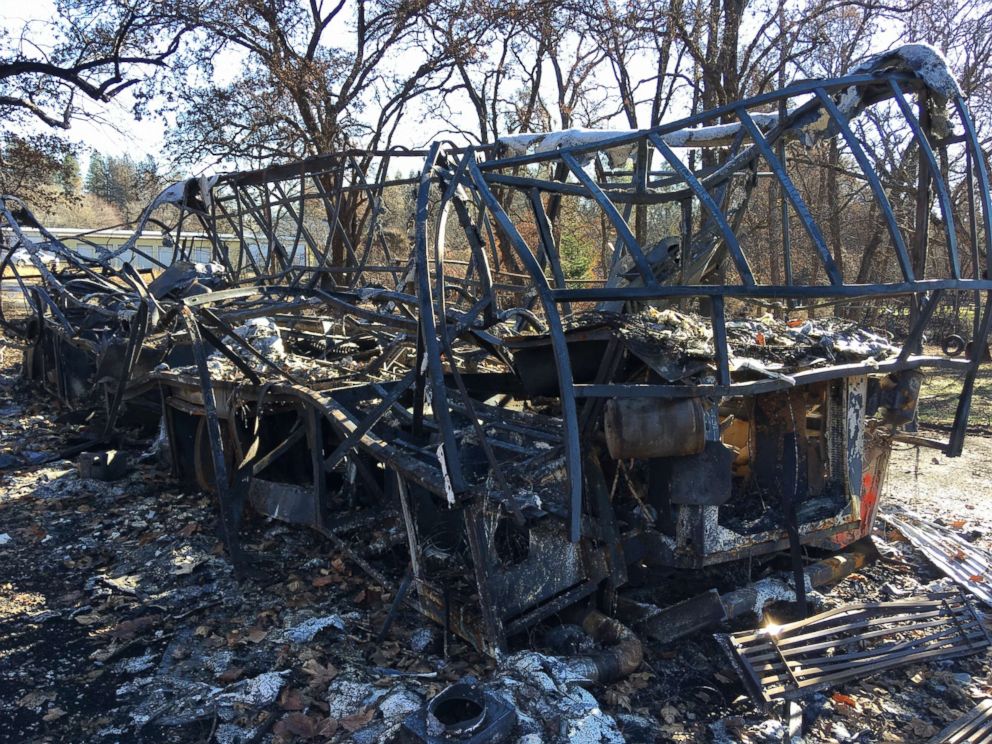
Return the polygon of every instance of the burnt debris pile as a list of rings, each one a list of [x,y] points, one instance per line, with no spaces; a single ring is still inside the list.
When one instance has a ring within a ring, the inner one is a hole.
[[[81,452],[112,448],[123,432],[165,433],[175,475],[216,497],[223,540],[236,570],[250,572],[253,556],[238,540],[246,509],[320,532],[380,584],[483,652],[502,658],[543,621],[562,617],[601,643],[571,662],[592,680],[628,674],[640,662],[640,640],[617,617],[649,637],[657,609],[625,594],[673,573],[781,551],[791,556],[792,572],[767,597],[805,602],[806,589],[864,565],[861,556],[806,566],[805,556],[844,549],[871,535],[892,443],[914,428],[925,367],[954,368],[962,374],[960,405],[947,441],[930,443],[952,456],[961,451],[982,342],[956,358],[923,354],[923,341],[936,304],[952,296],[974,307],[974,339],[987,339],[992,313],[990,188],[973,126],[957,87],[914,47],[874,58],[844,78],[807,81],[649,130],[512,137],[491,147],[347,152],[176,184],[147,206],[132,239],[119,246],[69,247],[44,228],[15,196],[0,198],[3,286],[0,323],[25,346],[23,371],[73,407],[98,412]],[[877,250],[885,267],[868,281],[840,264],[793,179],[811,162],[799,153],[836,137],[885,228]],[[920,175],[911,200],[894,200],[874,168],[872,141],[856,126],[865,112],[879,107],[896,110],[919,151]],[[561,216],[575,203],[606,225],[603,258],[577,278],[562,257]],[[699,597],[673,614],[687,631],[761,607],[761,591]],[[866,308],[903,307],[909,324],[899,338],[860,323]],[[904,211],[938,209],[945,235],[907,227]],[[774,193],[783,229],[774,235],[754,227]],[[947,193],[963,188],[971,195],[963,211],[952,207]],[[161,249],[140,248],[137,237],[160,235]],[[378,559],[387,549],[403,561]]]

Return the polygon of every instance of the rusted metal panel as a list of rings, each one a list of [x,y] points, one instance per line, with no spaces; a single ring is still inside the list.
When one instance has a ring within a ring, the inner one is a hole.
[[[900,532],[936,566],[965,590],[973,594],[988,607],[992,607],[992,555],[981,547],[966,541],[953,531],[935,524],[927,524],[910,512],[882,513],[882,519]]]

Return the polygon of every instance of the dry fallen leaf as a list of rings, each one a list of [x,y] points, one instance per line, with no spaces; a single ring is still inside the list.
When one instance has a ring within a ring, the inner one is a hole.
[[[244,669],[240,667],[230,667],[218,676],[218,681],[225,683],[230,683],[240,679],[244,672]]]
[[[273,733],[278,739],[288,741],[295,737],[306,739],[311,739],[319,737],[326,739],[332,737],[338,728],[338,722],[334,719],[326,718],[322,719],[316,716],[308,716],[301,713],[290,713],[282,718],[273,728]]]
[[[331,718],[325,718],[320,723],[318,727],[317,734],[322,737],[329,738],[335,734],[340,723],[335,719]]]
[[[985,583],[985,577],[981,575],[976,574],[969,577],[969,581],[976,583]]]
[[[191,549],[187,549],[181,551],[175,552],[172,559],[173,564],[170,570],[171,574],[179,576],[192,574],[194,570],[207,561],[209,557],[205,554],[197,552]]]
[[[157,624],[160,616],[154,615],[152,616],[146,616],[131,620],[121,622],[110,631],[109,636],[113,638],[127,640],[132,638],[141,632]]]
[[[247,634],[247,639],[253,643],[259,643],[267,637],[268,631],[258,627],[256,627],[249,630]]]
[[[960,529],[964,527],[966,523],[966,520],[962,519],[951,521],[950,526],[955,529]]]
[[[628,695],[615,688],[609,688],[605,694],[605,701],[612,707],[619,708],[629,712],[631,709],[631,699]]]
[[[852,707],[857,707],[857,701],[852,697],[839,692],[832,693],[831,699],[835,702],[843,704]]]
[[[57,720],[62,717],[66,715],[66,711],[63,710],[57,707],[53,707],[44,715],[42,720],[48,722]]]
[[[339,724],[348,731],[352,733],[363,727],[369,723],[375,714],[375,708],[369,707],[353,715],[340,719]]]
[[[314,720],[302,713],[290,713],[278,721],[273,728],[273,732],[276,736],[284,739],[288,739],[292,737],[297,737],[308,739],[314,738],[317,734],[317,726]]]
[[[35,709],[40,706],[45,702],[55,700],[55,694],[48,691],[34,690],[21,697],[16,703],[18,707]]]
[[[294,688],[286,687],[280,695],[279,700],[279,705],[283,710],[290,711],[302,711],[306,706],[299,690]]]
[[[331,664],[323,665],[312,658],[303,664],[302,671],[312,678],[310,684],[313,687],[320,687],[325,685],[337,676],[337,669]]]
[[[910,723],[910,727],[912,731],[920,740],[932,737],[937,731],[936,727],[920,719],[913,719]]]

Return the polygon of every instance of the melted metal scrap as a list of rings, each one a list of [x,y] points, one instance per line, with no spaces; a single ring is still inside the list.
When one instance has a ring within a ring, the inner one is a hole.
[[[987,606],[992,608],[992,554],[978,546],[965,541],[955,531],[933,524],[927,524],[917,516],[907,512],[881,514],[882,519],[898,530],[937,567],[961,587],[973,594]]]

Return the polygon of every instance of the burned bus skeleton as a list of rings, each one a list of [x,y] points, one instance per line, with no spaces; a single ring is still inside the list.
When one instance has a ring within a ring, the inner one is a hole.
[[[223,539],[237,567],[251,567],[237,536],[246,509],[318,530],[382,584],[480,649],[499,656],[513,637],[553,616],[578,611],[587,628],[624,644],[623,628],[609,616],[639,606],[623,596],[633,579],[789,550],[801,599],[805,548],[843,549],[871,533],[891,446],[917,419],[916,404],[927,367],[958,369],[962,379],[957,415],[947,440],[927,442],[952,456],[960,453],[992,314],[990,192],[985,163],[966,104],[940,59],[920,46],[876,56],[842,79],[810,80],[644,131],[519,134],[490,147],[462,148],[436,143],[425,151],[352,151],[176,184],[148,207],[136,229],[160,228],[172,241],[171,263],[144,254],[132,244],[88,258],[66,248],[13,196],[0,201],[4,276],[13,275],[30,309],[25,321],[4,310],[3,325],[26,342],[24,371],[70,404],[104,411],[96,443],[110,444],[120,429],[162,426],[177,475],[217,495]],[[835,137],[882,226],[878,282],[866,283],[840,264],[794,179],[810,161],[796,155]],[[610,249],[597,279],[570,280],[564,268],[559,221],[569,202],[598,212],[610,229]],[[877,171],[876,143],[855,126],[867,109],[896,115],[918,151],[918,180],[908,197]],[[937,304],[953,295],[974,307],[974,342],[963,358],[924,355],[923,341]],[[816,308],[895,303],[908,307],[909,324],[901,344],[852,320],[817,315]],[[775,196],[780,231],[774,245],[761,245],[750,225],[760,192]],[[640,651],[615,655],[604,677],[636,667]],[[193,260],[189,236],[213,244],[210,262]],[[762,258],[776,250],[785,279],[770,275]],[[19,250],[33,258],[26,269],[10,259]],[[963,208],[950,202],[955,188],[967,193]],[[403,551],[405,567],[379,557]],[[27,227],[41,229],[41,241],[24,236]]]

